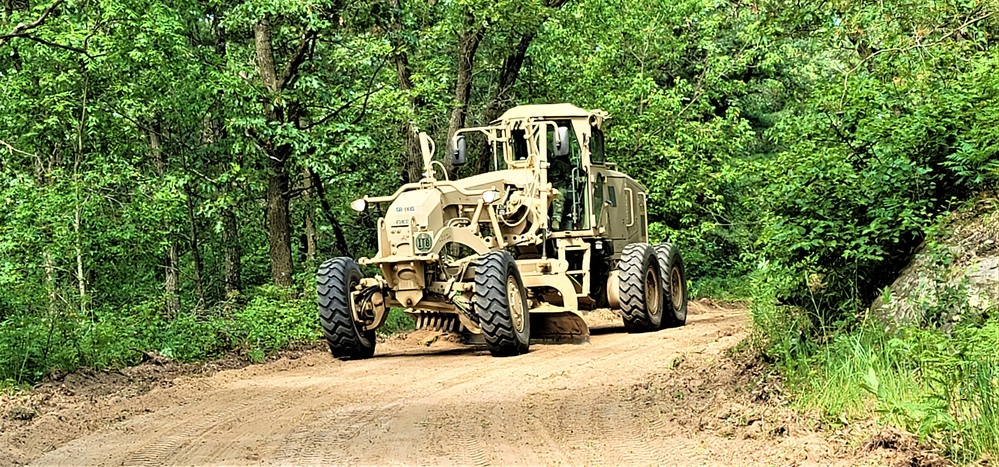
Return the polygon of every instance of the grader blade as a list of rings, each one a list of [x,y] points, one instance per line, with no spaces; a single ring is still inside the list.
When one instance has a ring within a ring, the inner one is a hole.
[[[571,312],[563,312],[559,313],[536,313],[530,315],[531,323],[531,341],[546,344],[576,344],[589,342],[590,333],[587,325],[581,317]]]

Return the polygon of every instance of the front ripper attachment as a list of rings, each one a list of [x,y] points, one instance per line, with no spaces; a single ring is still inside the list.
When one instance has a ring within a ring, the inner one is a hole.
[[[415,317],[417,329],[441,332],[458,332],[462,328],[457,314],[434,312],[419,312]]]
[[[561,312],[557,313],[530,313],[531,325],[531,342],[545,344],[577,344],[589,342],[590,335],[588,327],[582,318],[571,312]]]

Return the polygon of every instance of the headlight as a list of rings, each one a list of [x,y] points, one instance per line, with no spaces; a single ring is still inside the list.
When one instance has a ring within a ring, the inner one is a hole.
[[[482,199],[485,204],[490,204],[495,201],[499,198],[499,192],[495,191],[487,191],[482,193]]]
[[[362,212],[366,209],[367,205],[366,199],[362,198],[351,202],[350,207],[354,210],[358,212]]]

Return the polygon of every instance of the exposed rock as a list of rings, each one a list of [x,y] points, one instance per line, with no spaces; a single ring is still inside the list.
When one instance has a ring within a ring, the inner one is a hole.
[[[999,203],[994,194],[978,198],[974,203],[951,214],[920,248],[913,260],[881,297],[872,304],[871,313],[884,321],[898,325],[932,324],[947,328],[960,321],[986,315],[999,309],[999,208]]]

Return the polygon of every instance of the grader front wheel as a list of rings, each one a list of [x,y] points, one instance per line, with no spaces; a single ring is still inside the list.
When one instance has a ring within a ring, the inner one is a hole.
[[[361,271],[352,258],[341,257],[328,260],[321,265],[317,273],[317,285],[319,317],[323,332],[332,353],[335,357],[343,360],[352,359],[364,359],[373,356],[375,344],[375,331],[362,331],[355,323],[350,306],[350,293],[361,280]]]
[[[530,323],[525,290],[514,257],[508,251],[494,251],[480,257],[475,270],[475,289],[473,304],[488,348],[491,354],[498,357],[511,356],[527,353],[529,349]]]

